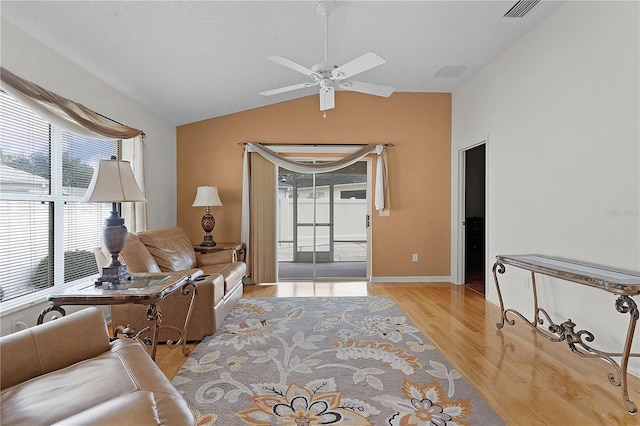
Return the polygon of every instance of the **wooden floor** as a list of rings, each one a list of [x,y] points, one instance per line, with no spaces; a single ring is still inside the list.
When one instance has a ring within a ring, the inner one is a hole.
[[[306,283],[267,284],[246,286],[244,297],[298,297],[319,296],[326,297],[376,295],[389,295],[401,309],[447,358],[488,403],[511,425],[640,425],[640,415],[634,416],[628,414],[622,402],[620,388],[609,385],[607,364],[599,360],[581,358],[570,352],[565,343],[552,343],[539,336],[523,323],[497,330],[495,325],[499,318],[499,308],[484,300],[483,296],[471,289],[446,283]],[[179,350],[168,351],[165,347],[159,347],[157,361],[165,374],[171,379],[186,359]],[[640,379],[631,376],[629,387],[630,399],[640,406]]]

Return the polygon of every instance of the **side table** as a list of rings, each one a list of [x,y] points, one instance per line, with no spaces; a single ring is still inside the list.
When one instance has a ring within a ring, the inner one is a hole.
[[[228,250],[235,250],[238,254],[238,261],[245,261],[246,257],[246,245],[241,242],[232,242],[230,243],[218,243],[214,246],[208,246],[194,245],[194,250],[202,254]]]
[[[177,272],[164,272],[156,274],[132,274],[131,278],[116,286],[108,282],[96,286],[92,280],[80,288],[67,289],[47,296],[51,306],[44,309],[38,317],[37,324],[42,324],[47,314],[54,311],[63,316],[67,315],[62,305],[91,305],[142,304],[147,306],[147,319],[152,323],[151,358],[155,360],[157,345],[157,330],[162,327],[162,314],[158,303],[168,295],[180,290],[184,296],[191,295],[190,303],[182,330],[172,327],[181,334],[177,342],[167,341],[167,346],[172,349],[182,345],[182,351],[185,356],[189,355],[190,349],[186,347],[186,334],[190,320],[197,291],[194,281],[203,273],[198,268]],[[114,339],[120,331],[125,337],[138,338],[140,334],[147,331],[149,327],[137,332],[127,326],[113,324]]]

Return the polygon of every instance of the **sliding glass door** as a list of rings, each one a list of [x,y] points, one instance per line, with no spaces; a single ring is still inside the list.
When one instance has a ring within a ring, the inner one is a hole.
[[[368,161],[361,161],[353,165],[332,173],[310,174],[296,173],[283,168],[279,168],[278,227],[279,234],[278,249],[279,280],[343,280],[366,279],[368,274],[368,231],[367,227],[368,203]]]

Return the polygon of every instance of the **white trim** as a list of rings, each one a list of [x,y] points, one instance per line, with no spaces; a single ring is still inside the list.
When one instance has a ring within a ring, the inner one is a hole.
[[[379,282],[383,283],[396,282],[423,282],[427,283],[438,282],[452,283],[451,276],[373,276],[370,278],[370,282]]]

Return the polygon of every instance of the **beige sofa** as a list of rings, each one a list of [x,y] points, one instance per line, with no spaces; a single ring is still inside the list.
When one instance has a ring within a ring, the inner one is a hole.
[[[187,340],[200,340],[205,336],[213,334],[243,294],[243,280],[246,270],[245,263],[236,261],[236,253],[232,250],[204,254],[196,253],[191,242],[183,229],[178,226],[150,231],[144,231],[137,234],[130,234],[124,248],[120,254],[121,261],[128,266],[129,272],[143,272],[156,273],[170,271],[180,271],[195,268],[202,270],[204,274],[204,280],[196,281],[197,294],[187,334]],[[188,308],[190,298],[177,291],[160,302],[163,328],[159,329],[159,341],[178,340],[178,334],[167,326],[182,329]],[[146,307],[142,305],[115,305],[111,307],[112,322],[113,326],[130,325],[138,331],[150,324],[146,318]],[[98,264],[103,265],[109,263],[101,250],[98,256]]]
[[[151,359],[145,349],[136,339],[119,339],[111,342],[102,310],[92,307],[59,319],[5,336],[0,339],[1,369],[1,395],[0,418],[3,425],[70,425],[89,424],[112,425],[192,425],[196,422],[186,402]]]

